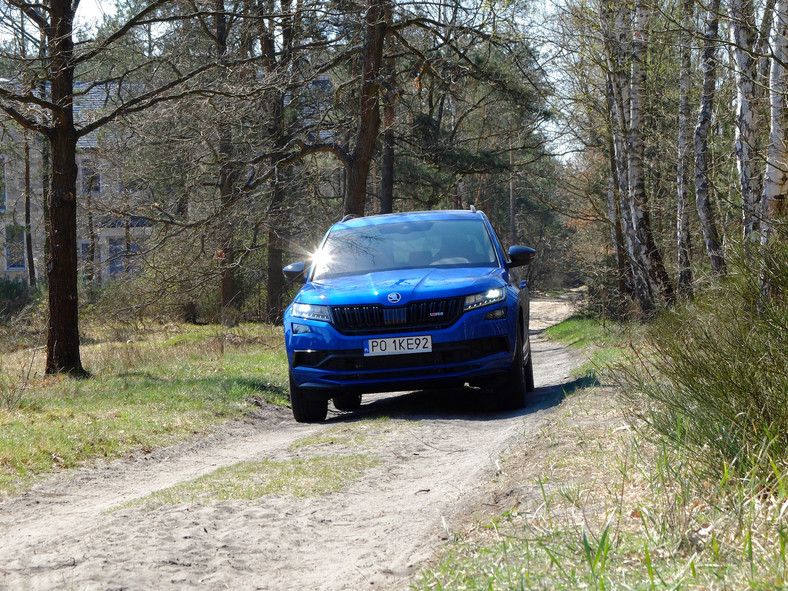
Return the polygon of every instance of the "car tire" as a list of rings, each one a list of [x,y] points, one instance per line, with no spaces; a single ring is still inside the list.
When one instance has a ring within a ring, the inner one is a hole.
[[[528,359],[525,366],[525,389],[527,393],[533,392],[535,388],[534,380],[532,352],[530,344],[530,335],[527,338],[527,343]],[[526,397],[526,403],[530,400]]]
[[[340,411],[353,411],[359,408],[361,404],[362,396],[361,394],[349,393],[340,393],[333,396],[333,403],[335,408]]]
[[[526,406],[527,401],[529,366],[532,386],[532,366],[530,362],[530,353],[528,364],[524,360],[524,352],[522,332],[522,327],[518,324],[518,328],[512,365],[506,374],[502,386],[498,392],[498,400],[500,407],[504,410],[519,410]]]
[[[299,387],[295,383],[291,374],[289,380],[290,401],[294,419],[298,422],[303,423],[314,423],[324,421],[327,415],[328,401],[326,397],[314,394],[307,389]]]

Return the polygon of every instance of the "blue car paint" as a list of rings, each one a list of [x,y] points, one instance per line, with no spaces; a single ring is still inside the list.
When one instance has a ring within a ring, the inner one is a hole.
[[[329,230],[404,221],[471,219],[483,220],[499,261],[497,267],[424,268],[393,270],[330,278],[312,282],[314,269],[309,270],[305,284],[296,296],[293,303],[312,304],[332,307],[377,304],[388,308],[405,306],[417,301],[459,298],[492,289],[505,289],[506,295],[503,302],[463,312],[451,326],[404,332],[385,330],[361,334],[345,334],[326,321],[294,317],[291,303],[284,315],[285,341],[292,378],[296,385],[330,397],[332,392],[383,392],[430,387],[460,385],[467,382],[489,385],[489,380],[507,371],[513,363],[518,317],[522,316],[526,336],[528,320],[528,294],[511,284],[505,262],[507,257],[487,218],[481,212],[461,211],[437,211],[364,217],[336,224]],[[296,352],[328,352],[337,357],[363,357],[365,343],[368,339],[431,334],[433,348],[500,337],[501,350],[461,362],[399,367],[393,369],[327,369],[294,365]],[[488,313],[506,307],[505,318],[489,319]],[[402,298],[393,305],[387,298],[394,291]]]

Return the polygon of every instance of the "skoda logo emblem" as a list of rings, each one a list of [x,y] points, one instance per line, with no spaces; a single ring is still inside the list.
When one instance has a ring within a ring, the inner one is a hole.
[[[397,292],[393,292],[389,294],[388,294],[387,298],[390,303],[394,304],[398,303],[401,299],[401,295]]]

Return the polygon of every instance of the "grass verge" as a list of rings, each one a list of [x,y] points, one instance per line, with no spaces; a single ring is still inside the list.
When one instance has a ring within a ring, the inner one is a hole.
[[[88,338],[89,344],[82,346],[83,361],[94,377],[85,380],[43,376],[41,354],[36,360],[33,351],[4,354],[0,383],[13,404],[0,405],[0,495],[25,489],[38,475],[74,466],[99,458],[113,458],[170,444],[233,418],[243,417],[262,402],[287,404],[287,364],[281,345],[281,330],[265,325],[245,325],[229,331],[216,327],[165,326],[147,330],[123,341],[109,340],[99,335]]]
[[[628,325],[619,323],[603,322],[593,316],[581,313],[548,328],[545,333],[551,338],[566,344],[571,348],[578,349],[588,356],[588,361],[573,372],[573,375],[590,377],[594,378],[623,354],[625,339],[633,333]]]
[[[411,588],[424,590],[573,589],[687,589],[691,590],[784,589],[788,583],[788,481],[784,470],[775,465],[775,477],[767,488],[759,478],[723,476],[715,480],[706,479],[691,451],[665,442],[629,420],[631,414],[614,388],[593,386],[568,397],[548,416],[539,432],[529,434],[521,449],[500,463],[502,467],[486,496],[495,508],[478,515],[446,545],[442,558],[425,570]],[[598,330],[584,322],[574,324],[586,335]]]
[[[768,491],[739,482],[706,483],[701,488],[692,474],[691,460],[671,449],[649,443],[627,425],[612,388],[595,387],[569,397],[541,431],[524,443],[528,454],[515,454],[501,463],[502,471],[489,496],[497,501],[498,513],[478,516],[445,547],[442,558],[425,571],[411,587],[418,590],[600,589],[685,589],[690,590],[783,589],[788,582],[786,564],[788,496],[786,487]]]

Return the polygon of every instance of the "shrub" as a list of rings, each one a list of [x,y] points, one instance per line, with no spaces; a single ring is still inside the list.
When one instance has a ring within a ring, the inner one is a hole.
[[[788,243],[774,240],[768,249],[753,249],[739,254],[731,262],[731,273],[727,278],[709,287],[692,302],[681,305],[665,313],[646,329],[646,346],[632,352],[628,365],[618,365],[617,374],[624,396],[635,414],[666,440],[693,453],[712,475],[718,476],[728,470],[739,476],[747,475],[769,480],[784,470],[788,449],[788,309],[785,298],[788,293]]]
[[[0,278],[0,318],[12,316],[23,308],[30,300],[30,292],[27,285],[19,281]]]

